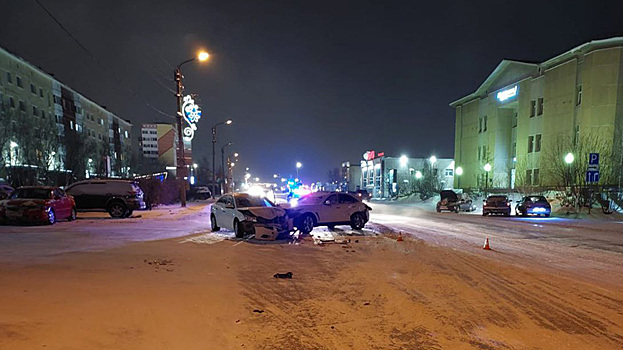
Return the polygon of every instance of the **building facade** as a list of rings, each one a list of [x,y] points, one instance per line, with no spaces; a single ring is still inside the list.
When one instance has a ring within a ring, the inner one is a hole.
[[[414,193],[418,191],[418,182],[427,176],[434,176],[439,183],[442,189],[452,189],[454,185],[454,160],[447,158],[409,158],[405,156],[399,157],[391,157],[387,156],[383,153],[376,153],[373,151],[369,151],[364,154],[364,160],[361,161],[361,183],[360,188],[365,189],[372,194],[372,198],[379,199],[387,199]]]
[[[127,177],[130,173],[131,149],[131,123],[120,118],[96,103],[80,94],[37,67],[0,47],[0,139],[0,153],[2,157],[2,177],[21,169],[43,169],[67,174],[66,178],[77,179],[93,176]]]
[[[156,160],[159,165],[167,168],[174,173],[177,166],[177,150],[178,138],[176,126],[172,124],[160,123],[151,123],[149,124],[143,124],[141,130],[141,136],[139,139],[139,151],[143,158]]]
[[[348,192],[352,192],[361,189],[361,166],[358,164],[352,164],[348,161],[341,163],[340,174],[340,182],[339,187],[341,191]]]
[[[588,153],[602,153],[602,182],[616,182],[617,172],[611,165],[621,159],[623,122],[623,37],[588,42],[539,64],[503,60],[476,91],[450,104],[456,111],[455,148],[456,167],[461,169],[462,174],[457,178],[457,188],[490,188],[513,189],[519,186],[536,187],[551,187],[560,185],[565,171],[583,174],[587,165]],[[564,163],[565,154],[574,154],[575,161]]]

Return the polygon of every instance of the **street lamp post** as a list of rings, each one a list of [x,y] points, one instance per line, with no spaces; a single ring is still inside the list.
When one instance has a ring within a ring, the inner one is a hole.
[[[491,167],[490,163],[486,163],[483,168],[485,171],[486,178],[485,181],[485,195],[489,194],[488,193],[488,188],[489,182],[488,178],[489,170],[490,172],[492,167]]]
[[[299,178],[299,167],[300,169],[302,167],[302,163],[300,162],[296,162],[296,168],[297,174],[297,178]]]
[[[221,157],[222,175],[223,179],[222,188],[224,191],[227,187],[226,188],[227,179],[225,173],[225,157],[224,152],[225,148],[232,145],[233,143],[234,142],[229,142],[227,143],[221,147]]]
[[[222,125],[230,125],[232,122],[231,118],[226,121],[220,122],[215,124],[212,128],[212,191],[213,195],[215,194],[216,184],[215,162],[215,154],[216,136],[217,126]]]
[[[184,149],[182,127],[182,118],[183,114],[182,107],[182,95],[183,89],[182,80],[183,76],[181,70],[182,65],[193,61],[197,59],[200,61],[205,61],[209,58],[209,54],[206,52],[200,52],[198,56],[184,61],[178,64],[174,72],[174,79],[176,83],[177,114],[176,118],[177,122],[178,143],[177,164],[176,176],[179,182],[180,192],[181,207],[186,207],[186,186],[184,176],[186,169],[184,157]]]
[[[459,189],[460,189],[460,177],[463,173],[463,168],[459,166],[455,170],[455,174],[457,177],[457,183],[456,188]]]

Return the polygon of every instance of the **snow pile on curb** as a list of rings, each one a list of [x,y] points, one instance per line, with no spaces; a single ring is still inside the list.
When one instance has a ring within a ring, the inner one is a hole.
[[[224,241],[233,238],[233,233],[227,233],[210,232],[203,234],[185,239],[179,243],[191,243],[208,244],[212,244]]]

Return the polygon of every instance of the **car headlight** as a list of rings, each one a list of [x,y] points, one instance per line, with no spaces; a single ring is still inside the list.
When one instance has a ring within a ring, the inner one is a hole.
[[[255,222],[257,222],[257,218],[255,217],[248,216],[244,216],[244,221]]]

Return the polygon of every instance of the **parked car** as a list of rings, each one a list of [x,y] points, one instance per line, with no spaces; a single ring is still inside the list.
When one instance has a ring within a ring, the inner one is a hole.
[[[465,199],[461,196],[458,196],[454,191],[450,190],[442,190],[440,193],[440,200],[436,205],[436,211],[439,212],[446,210],[457,213],[460,211],[468,211],[466,212],[474,211],[476,208],[471,199]]]
[[[511,200],[505,195],[489,195],[483,203],[483,216],[494,214],[502,214],[505,216],[511,216],[511,204],[512,200]]]
[[[13,191],[9,198],[0,202],[0,220],[4,222],[10,222],[15,221],[20,222],[53,224],[60,219],[65,219],[71,221],[76,219],[76,206],[73,198],[58,187],[28,186],[24,187],[20,187]]]
[[[369,220],[369,211],[373,209],[363,203],[358,197],[348,193],[328,192],[316,192],[300,198],[297,202],[285,205],[289,217],[293,218],[294,226],[303,233],[308,233],[312,231],[314,227],[326,225],[331,228],[337,225],[345,225],[349,224],[354,229],[362,229]]]
[[[8,198],[10,194],[14,191],[14,188],[7,184],[3,183],[1,184],[0,185],[0,200]]]
[[[196,186],[195,189],[195,196],[197,199],[204,200],[211,198],[212,198],[212,196],[211,192],[207,186]]]
[[[102,180],[86,180],[77,182],[69,186],[65,191],[74,197],[78,211],[107,211],[111,217],[120,218],[129,217],[136,209],[145,209],[146,205],[143,198],[143,192],[136,182],[127,180],[115,180],[106,179]]]
[[[266,198],[259,196],[255,196],[245,193],[233,193],[223,195],[212,205],[210,218],[211,222],[212,231],[217,231],[221,228],[232,229],[235,233],[236,237],[241,238],[248,234],[254,234],[256,239],[269,240],[277,239],[279,235],[289,232],[291,229],[286,212],[284,209],[276,205]]]
[[[364,189],[360,189],[353,192],[348,192],[354,195],[359,197],[363,202],[363,200],[367,200],[369,201],[371,199],[372,195],[371,193]]]
[[[547,200],[544,196],[536,195],[532,195],[523,197],[516,205],[515,209],[516,215],[526,216],[531,215],[542,215],[546,217],[549,217],[551,213],[551,206]]]

